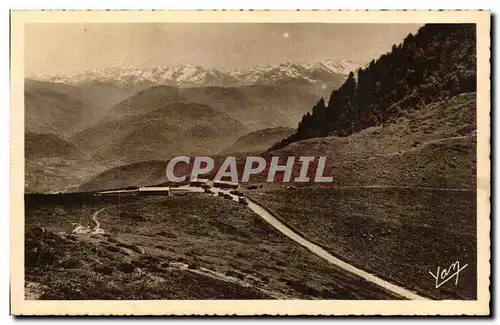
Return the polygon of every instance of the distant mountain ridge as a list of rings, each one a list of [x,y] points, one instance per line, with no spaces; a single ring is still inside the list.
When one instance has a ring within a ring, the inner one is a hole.
[[[240,137],[233,144],[222,151],[220,155],[239,154],[259,154],[266,151],[269,147],[278,141],[292,135],[295,131],[295,129],[287,127],[275,127],[251,132]]]
[[[75,145],[53,134],[48,133],[46,134],[40,134],[29,132],[25,133],[25,156],[27,159],[50,158],[55,157],[65,159],[81,159],[82,155],[76,147]]]
[[[176,102],[205,104],[229,115],[243,124],[250,130],[255,130],[279,126],[294,126],[311,105],[316,101],[317,97],[309,92],[282,86],[257,86],[226,87],[218,87],[212,86],[204,87],[179,88],[171,86],[155,86],[139,92],[133,96],[117,104],[107,111],[104,120],[108,120],[150,112]]]
[[[52,133],[66,137],[76,130],[82,129],[96,121],[100,118],[100,112],[103,110],[98,106],[90,103],[81,97],[68,94],[73,90],[70,85],[63,90],[52,87],[41,86],[29,80],[25,84],[24,98],[25,104],[25,131],[43,134],[41,133]],[[59,85],[63,87],[68,85]]]
[[[279,85],[294,80],[298,80],[309,86],[319,89],[326,89],[329,85],[338,86],[343,81],[350,71],[353,71],[361,65],[344,59],[343,59],[329,59],[321,62],[309,63],[294,63],[286,62],[275,65],[260,65],[250,68],[230,70],[226,72],[215,69],[210,69],[189,64],[175,67],[135,68],[126,68],[110,67],[69,74],[48,74],[28,77],[35,80],[74,85],[83,85],[95,83],[112,84],[122,87],[145,87],[159,85],[167,85],[179,87],[214,86],[220,87],[250,85]]]

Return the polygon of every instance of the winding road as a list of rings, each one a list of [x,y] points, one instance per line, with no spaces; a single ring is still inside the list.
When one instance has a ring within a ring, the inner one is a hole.
[[[292,230],[276,218],[264,208],[251,199],[247,197],[248,203],[248,207],[264,220],[280,232],[300,245],[306,248],[311,252],[330,263],[350,273],[358,276],[382,288],[403,298],[411,300],[430,300],[414,292],[385,280],[347,263],[332,255],[321,247],[309,241]],[[234,200],[238,200],[238,196],[229,193],[229,191],[221,191],[231,195]]]
[[[349,273],[353,274],[394,294],[403,298],[411,300],[431,300],[412,291],[380,278],[370,273],[356,267],[334,256],[321,247],[309,241],[289,228],[275,217],[271,213],[251,199],[247,197],[248,203],[248,207],[264,220],[280,232],[300,245],[306,248],[312,253],[325,260],[329,263]],[[190,192],[202,192],[203,190],[198,187],[187,186],[178,187],[177,191]],[[94,213],[93,220],[97,223],[93,231],[102,230],[97,219],[98,214],[104,210],[104,208]],[[230,193],[230,190],[220,190],[218,188],[213,196],[217,196],[217,192],[228,194],[236,201],[238,201],[238,196]]]

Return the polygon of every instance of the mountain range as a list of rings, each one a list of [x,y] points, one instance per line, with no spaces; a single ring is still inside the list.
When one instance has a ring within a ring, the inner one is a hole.
[[[36,76],[25,80],[26,144],[26,186],[28,191],[46,191],[70,190],[92,176],[110,168],[147,161],[164,161],[176,155],[204,155],[258,153],[264,151],[274,143],[291,135],[300,119],[319,98],[343,83],[349,72],[360,66],[345,60],[328,60],[321,62],[303,64],[286,62],[275,65],[262,65],[249,69],[237,69],[224,72],[190,65],[173,68],[160,67],[151,69],[119,68],[108,68],[73,74]],[[55,170],[62,170],[57,176]]]
[[[108,84],[118,86],[122,88],[145,88],[157,85],[166,85],[183,87],[217,86],[221,87],[251,85],[298,85],[305,89],[321,92],[339,86],[345,79],[349,72],[359,68],[360,64],[342,59],[329,59],[321,62],[309,63],[296,63],[286,62],[275,65],[259,65],[255,67],[222,71],[189,64],[173,67],[137,68],[130,67],[126,68],[110,67],[85,71],[71,74],[47,74],[28,77],[32,79],[79,86],[94,84]]]
[[[476,89],[475,42],[475,31],[473,25],[461,24],[427,24],[415,35],[410,34],[401,44],[395,44],[390,52],[372,61],[369,65],[349,75],[343,85],[331,92],[327,102],[322,97],[311,111],[304,115],[295,132],[287,128],[263,130],[280,126],[292,127],[281,119],[271,118],[279,124],[256,129],[248,128],[229,145],[221,150],[220,154],[252,152],[257,149],[261,150],[280,138],[283,138],[268,150],[267,154],[282,156],[319,155],[333,157],[332,173],[344,185],[372,185],[377,183],[401,185],[400,180],[406,180],[406,184],[437,186],[468,187],[475,184],[471,165],[474,161],[475,143],[475,93]],[[231,112],[230,108],[243,107],[241,98],[230,94],[230,88],[222,88],[224,92],[217,92],[220,101],[229,104],[219,106],[220,110],[235,117],[245,110]],[[255,81],[285,73],[287,64],[283,64],[265,72],[261,71],[254,74]],[[389,162],[399,161],[393,166],[405,166],[391,173],[377,169],[369,164],[379,160],[381,166],[390,166]],[[435,164],[425,163],[425,159],[437,154],[437,147],[443,153]],[[218,101],[214,95],[205,95],[204,102],[210,97],[215,108]],[[194,91],[188,98],[202,99],[201,93]],[[256,97],[262,98],[265,91],[261,89],[256,92]],[[246,88],[271,87],[267,86],[247,86]],[[268,111],[277,114],[277,108]],[[352,164],[362,164],[355,169]],[[297,87],[289,87],[298,93]],[[276,98],[288,98],[285,94]],[[281,111],[282,116],[286,116],[287,112]],[[242,73],[238,78],[245,78]]]

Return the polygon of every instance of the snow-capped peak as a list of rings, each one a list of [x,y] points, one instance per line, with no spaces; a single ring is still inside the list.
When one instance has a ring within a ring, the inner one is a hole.
[[[120,86],[131,86],[139,84],[186,86],[221,86],[250,85],[258,83],[278,83],[282,80],[298,79],[315,85],[319,77],[322,82],[328,81],[330,77],[334,79],[340,76],[347,76],[349,72],[357,69],[361,65],[344,59],[328,59],[323,61],[303,63],[295,62],[284,62],[273,65],[257,65],[251,68],[235,69],[224,72],[214,69],[207,69],[197,65],[189,64],[171,67],[160,66],[153,68],[142,69],[134,67],[110,67],[71,74],[49,75],[41,75],[33,77],[33,79],[77,85],[95,82],[116,84]]]
[[[79,73],[64,75],[49,75],[35,76],[34,79],[73,84],[75,85],[96,82],[104,82],[113,83],[122,86],[137,84],[150,84],[154,85],[161,84],[181,86],[212,85],[225,86],[235,81],[230,75],[222,73],[218,70],[206,69],[200,66],[196,66],[189,64],[173,67],[160,67],[143,69],[135,68],[125,68],[111,67],[100,69],[89,70]]]
[[[354,72],[359,68],[363,65],[362,64],[356,63],[348,60],[342,59],[327,59],[321,62],[322,64],[333,72],[337,73],[342,74],[348,75],[351,71]]]

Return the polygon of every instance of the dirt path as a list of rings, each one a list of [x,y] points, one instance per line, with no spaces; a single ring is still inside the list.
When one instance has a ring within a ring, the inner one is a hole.
[[[297,243],[306,248],[312,253],[332,264],[352,274],[354,274],[400,297],[412,300],[428,300],[428,298],[421,296],[414,292],[389,282],[347,263],[332,255],[322,248],[306,239],[293,231],[277,219],[269,212],[266,209],[247,197],[248,203],[248,207],[277,230]],[[229,193],[231,191],[222,190],[218,191],[231,195],[236,202],[239,197]],[[192,187],[186,187],[189,191]],[[196,191],[193,187],[193,191]]]
[[[475,192],[477,189],[467,188],[447,188],[425,187],[404,186],[382,185],[362,185],[358,186],[354,185],[355,186],[342,186],[334,187],[332,188],[339,189],[394,189],[406,189],[421,190],[434,191],[455,192]]]
[[[72,233],[84,233],[101,234],[105,234],[105,230],[101,228],[100,229],[100,224],[97,218],[98,215],[103,211],[109,208],[110,207],[104,207],[97,211],[93,214],[92,218],[96,225],[92,230],[89,226],[84,226],[80,224],[77,224],[77,228],[73,229]]]

